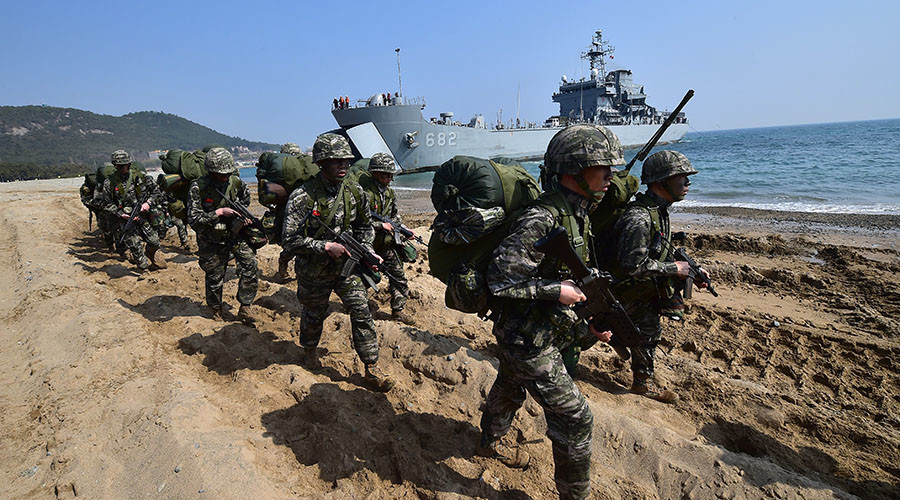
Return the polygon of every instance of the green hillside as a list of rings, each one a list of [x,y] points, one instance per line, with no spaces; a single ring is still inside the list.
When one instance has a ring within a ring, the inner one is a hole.
[[[130,151],[139,162],[149,160],[148,151],[176,148],[191,150],[213,143],[228,147],[243,146],[253,151],[277,150],[278,145],[251,141],[225,135],[206,127],[172,114],[146,111],[130,113],[120,117],[97,114],[79,109],[42,106],[0,106],[0,164],[31,164],[46,165],[73,164],[96,165],[109,161],[109,154],[118,148]]]

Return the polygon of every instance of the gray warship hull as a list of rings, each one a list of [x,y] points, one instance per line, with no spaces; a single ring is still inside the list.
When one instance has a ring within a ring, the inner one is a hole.
[[[392,104],[390,105],[353,107],[333,110],[333,115],[342,131],[347,135],[361,156],[368,157],[377,152],[384,152],[392,155],[404,173],[435,169],[444,162],[456,155],[467,155],[488,158],[504,157],[522,161],[541,160],[549,140],[563,127],[547,127],[492,129],[428,122],[422,116],[422,104]],[[640,125],[606,125],[618,136],[624,148],[635,148],[643,146],[660,126],[654,124]],[[676,142],[682,139],[688,130],[688,123],[676,123],[671,125],[660,140],[660,144]]]

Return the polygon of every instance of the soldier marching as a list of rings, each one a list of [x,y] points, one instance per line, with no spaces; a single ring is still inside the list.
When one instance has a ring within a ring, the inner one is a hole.
[[[474,444],[475,453],[518,469],[530,465],[529,453],[506,438],[516,413],[529,393],[543,409],[555,467],[553,476],[560,499],[581,499],[589,497],[593,422],[590,407],[572,377],[562,352],[575,341],[586,348],[597,342],[609,342],[620,356],[632,359],[632,392],[666,403],[676,402],[677,395],[654,384],[654,353],[662,334],[660,316],[681,318],[684,306],[678,289],[692,271],[687,262],[676,260],[671,241],[669,207],[685,198],[696,170],[682,153],[667,150],[655,153],[645,160],[640,181],[648,188],[630,201],[609,235],[611,254],[596,254],[590,216],[604,196],[617,166],[624,164],[622,146],[613,131],[599,125],[579,124],[564,128],[551,139],[544,157],[544,168],[555,182],[545,185],[545,192],[522,210],[492,254],[485,278],[495,316],[491,316],[499,361],[497,376],[484,402],[479,443]],[[395,386],[379,356],[380,344],[366,293],[380,270],[388,277],[392,320],[413,324],[405,309],[410,289],[403,268],[404,256],[397,234],[401,220],[391,183],[398,166],[390,154],[373,154],[365,178],[347,175],[355,155],[345,137],[327,132],[315,140],[312,160],[321,170],[290,192],[284,209],[278,275],[285,276],[287,265],[294,260],[298,300],[302,307],[299,328],[302,364],[313,369],[323,352],[319,347],[331,293],[336,293],[350,317],[353,347],[363,364],[364,383],[373,391],[388,392]],[[197,234],[199,264],[205,273],[205,298],[214,318],[224,318],[223,287],[227,264],[234,258],[239,279],[236,297],[239,304],[238,319],[251,327],[258,321],[251,308],[260,284],[256,249],[262,244],[252,231],[255,219],[246,208],[251,204],[249,187],[236,174],[234,160],[229,151],[218,146],[205,153],[206,175],[190,182],[186,219]],[[110,156],[115,170],[91,192],[82,189],[82,202],[97,216],[107,244],[129,254],[139,271],[167,267],[159,252],[159,238],[166,234],[164,208],[170,200],[146,175],[131,168],[133,159],[121,149]],[[626,346],[604,328],[602,318],[580,318],[573,307],[589,299],[561,257],[540,251],[539,241],[563,227],[578,258],[589,266],[609,270],[613,277],[613,289],[640,335],[640,343]],[[303,154],[290,142],[281,149],[286,154]],[[178,227],[183,246],[187,235]]]

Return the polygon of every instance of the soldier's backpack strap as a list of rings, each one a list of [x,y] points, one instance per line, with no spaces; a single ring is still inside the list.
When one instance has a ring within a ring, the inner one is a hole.
[[[344,224],[343,229],[344,231],[349,230],[352,221],[350,216],[351,208],[351,196],[355,201],[358,209],[362,206],[363,196],[366,196],[360,184],[353,181],[344,181],[344,184],[351,183],[345,190],[343,195],[344,211]],[[357,210],[356,216],[358,217],[362,216],[361,210]]]
[[[663,228],[658,205],[648,196],[644,193],[637,193],[632,204],[642,207],[647,211],[651,221],[650,233],[651,235],[651,251],[658,254],[657,260],[665,262],[669,256],[669,246],[663,244],[658,240],[661,238],[668,238],[669,235],[663,234]]]
[[[544,193],[532,203],[539,205],[549,211],[557,224],[563,226],[566,230],[571,244],[583,262],[588,263],[589,253],[586,243],[589,230],[589,222],[587,217],[584,221],[585,229],[583,234],[574,215],[574,211],[562,192],[556,190],[549,193]],[[553,259],[555,268],[545,270],[564,274],[568,268],[558,259]],[[543,261],[541,266],[546,266]]]

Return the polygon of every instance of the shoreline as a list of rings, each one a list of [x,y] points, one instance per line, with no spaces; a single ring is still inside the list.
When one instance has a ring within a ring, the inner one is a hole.
[[[720,206],[682,206],[674,205],[671,215],[676,230],[745,233],[749,235],[778,234],[793,236],[807,235],[815,237],[823,237],[835,243],[896,248],[900,238],[900,215],[890,214],[860,214],[786,211]],[[430,191],[420,190],[398,189],[396,192],[400,211],[410,226],[429,226],[435,214],[430,197]],[[63,195],[70,191],[74,196],[83,181],[82,177],[20,181],[0,183],[0,194],[27,191],[43,192],[56,191]],[[250,187],[253,196],[252,211],[262,213],[262,209],[255,198],[256,184],[251,182]]]

